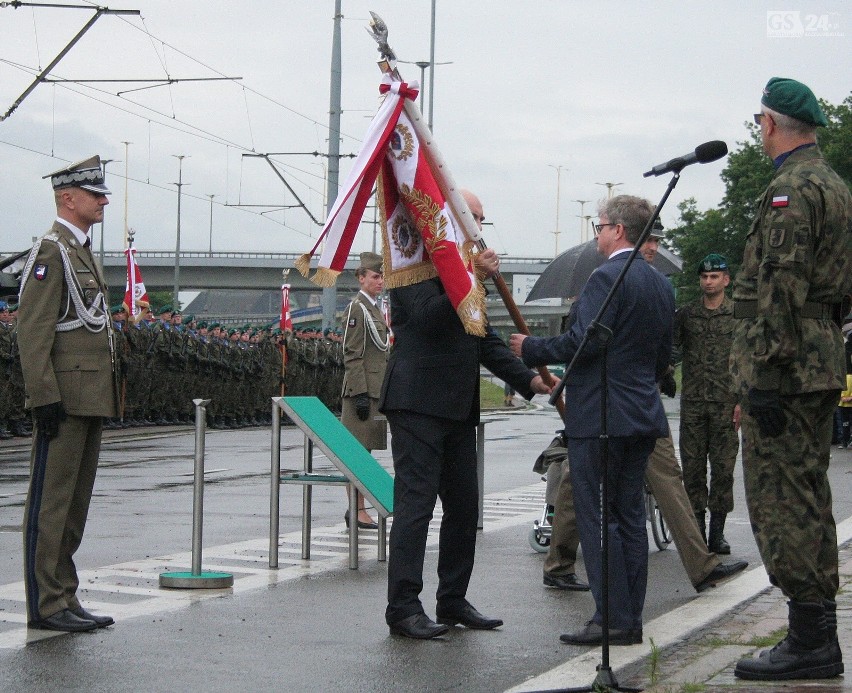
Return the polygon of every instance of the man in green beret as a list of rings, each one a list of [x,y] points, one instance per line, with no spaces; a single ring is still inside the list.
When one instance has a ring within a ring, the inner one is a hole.
[[[839,325],[848,311],[842,298],[852,292],[852,196],[845,182],[829,167],[817,145],[816,129],[828,122],[810,88],[792,79],[772,78],[764,90],[757,119],[765,152],[772,158],[776,171],[758,206],[755,220],[746,240],[742,264],[733,286],[735,325],[731,358],[732,375],[742,406],[744,483],[751,524],[770,581],[789,598],[788,633],[783,641],[757,658],[741,659],[735,670],[736,677],[757,680],[834,677],[844,671],[837,633],[836,599],[839,583],[837,538],[828,476],[833,413],[845,383],[844,345]]]
[[[702,296],[677,310],[674,332],[674,345],[680,349],[682,357],[682,384],[679,446],[684,485],[701,532],[712,553],[730,555],[731,549],[724,536],[726,517],[734,508],[733,487],[734,471],[739,445],[738,432],[740,415],[729,367],[734,321],[732,300],[724,293],[731,281],[726,257],[712,252],[700,262],[697,269]],[[706,509],[710,509],[710,528],[708,541],[706,526]],[[710,465],[709,488],[707,469]]]

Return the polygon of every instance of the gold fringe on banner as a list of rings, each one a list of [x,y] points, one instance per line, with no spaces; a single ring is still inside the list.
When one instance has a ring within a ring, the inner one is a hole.
[[[310,270],[310,265],[311,255],[307,253],[301,256],[295,260],[294,265],[297,270],[303,277],[308,278]]]
[[[327,288],[334,286],[338,277],[341,272],[328,268],[320,267],[310,279],[315,284],[322,287]]]
[[[475,336],[482,337],[486,337],[486,325],[485,292],[484,287],[478,282],[468,295],[462,300],[457,309],[457,313],[463,325],[465,332]],[[474,316],[478,312],[479,318]]]

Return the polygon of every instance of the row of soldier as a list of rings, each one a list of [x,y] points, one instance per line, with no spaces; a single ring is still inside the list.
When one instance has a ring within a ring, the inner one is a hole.
[[[129,320],[124,304],[111,308],[115,342],[114,349],[121,376],[122,416],[106,421],[106,428],[138,426],[189,424],[194,418],[193,399],[209,399],[206,424],[211,428],[235,428],[268,424],[271,419],[270,397],[282,395],[317,395],[332,411],[339,412],[343,372],[342,340],[339,332],[304,329],[284,333],[274,325],[230,327],[214,322],[201,321],[165,305],[154,313],[143,305],[142,313]],[[24,389],[14,327],[17,305],[0,301],[0,360],[5,376],[0,384],[0,439],[31,435],[32,425],[24,411]]]

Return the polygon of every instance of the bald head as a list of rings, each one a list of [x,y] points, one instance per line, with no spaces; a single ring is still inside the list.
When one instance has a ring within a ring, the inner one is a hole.
[[[470,191],[465,189],[461,189],[460,192],[470,210],[475,221],[480,231],[482,230],[482,222],[485,220],[482,203],[476,195]]]

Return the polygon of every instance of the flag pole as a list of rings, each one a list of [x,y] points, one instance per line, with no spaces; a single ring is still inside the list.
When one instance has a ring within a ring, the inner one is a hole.
[[[487,246],[460,192],[444,159],[434,142],[433,135],[425,122],[417,105],[413,99],[405,99],[403,108],[412,125],[435,175],[435,179],[445,198],[450,204],[455,216],[461,223],[466,237],[475,242],[480,250],[486,250]],[[387,26],[377,13],[370,11],[371,19],[368,30],[376,41],[381,58],[378,63],[382,72],[391,74],[395,78],[402,81],[396,62],[396,55],[387,42],[388,32]],[[525,335],[531,334],[519,310],[503,277],[498,271],[492,277],[498,292],[519,332]],[[546,367],[542,366],[537,369],[544,382],[550,386],[556,385],[557,381]],[[560,415],[564,416],[564,401],[560,398],[554,403]]]

